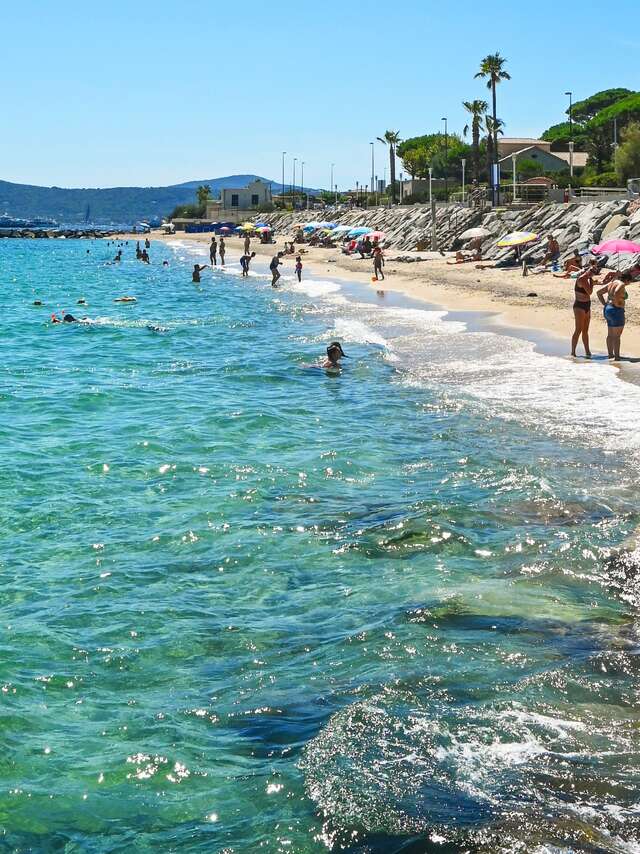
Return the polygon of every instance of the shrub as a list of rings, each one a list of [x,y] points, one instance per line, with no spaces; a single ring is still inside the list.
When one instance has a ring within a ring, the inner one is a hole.
[[[618,187],[619,183],[617,175],[615,172],[606,172],[595,175],[590,175],[585,178],[584,183],[585,186],[598,187]]]

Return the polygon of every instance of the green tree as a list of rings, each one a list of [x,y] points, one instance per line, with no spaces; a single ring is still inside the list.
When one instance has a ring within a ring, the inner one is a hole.
[[[480,135],[483,118],[489,106],[486,101],[477,99],[472,101],[463,101],[463,106],[471,114],[471,125],[466,125],[462,132],[465,137],[471,127],[472,143],[472,176],[475,181],[479,180],[480,166]]]
[[[428,169],[430,164],[430,153],[426,146],[420,146],[415,148],[411,148],[407,150],[402,158],[403,168],[410,174],[412,178],[425,178],[428,173]]]
[[[524,180],[534,177],[540,176],[544,174],[544,170],[541,164],[535,160],[531,159],[523,159],[517,163],[516,168],[517,172],[521,175]]]
[[[399,132],[387,130],[382,137],[378,137],[379,141],[387,145],[389,150],[390,166],[390,178],[392,198],[392,203],[395,204],[396,200],[395,166],[396,149],[400,141]]]
[[[585,123],[595,118],[598,113],[624,99],[629,95],[638,94],[624,88],[614,88],[599,92],[581,101],[577,102],[572,105],[572,117],[574,122],[581,123]],[[567,107],[567,116],[569,111]]]
[[[481,61],[479,71],[476,73],[475,78],[482,78],[487,80],[487,88],[491,89],[492,97],[492,108],[493,130],[492,151],[494,159],[493,163],[497,161],[498,143],[498,125],[496,95],[496,87],[502,81],[511,79],[509,73],[503,68],[507,60],[498,53],[488,55]],[[499,179],[496,195],[496,200],[499,194]]]
[[[615,157],[615,169],[618,179],[623,182],[631,178],[635,178],[640,177],[640,123],[635,122],[628,125],[622,136],[622,143],[617,149]]]
[[[198,187],[196,192],[198,203],[201,207],[206,207],[207,202],[211,196],[211,190],[209,184],[205,185],[202,185]]]
[[[609,126],[597,126],[592,123],[590,123],[586,132],[586,149],[589,155],[589,164],[594,167],[597,174],[605,171],[611,160],[612,142]]]

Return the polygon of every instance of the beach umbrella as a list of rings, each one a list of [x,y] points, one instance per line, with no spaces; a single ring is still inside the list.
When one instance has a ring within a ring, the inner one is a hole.
[[[539,236],[538,234],[529,232],[511,232],[497,242],[497,246],[502,247],[514,247],[537,240]]]
[[[386,239],[386,233],[379,231],[367,232],[366,236],[372,240],[382,241]]]
[[[593,247],[591,251],[595,254],[631,254],[640,253],[640,244],[634,242],[629,240],[616,238],[604,241],[603,243]]]
[[[366,227],[357,227],[352,229],[348,232],[348,236],[353,237],[361,236],[365,234],[370,232],[370,228]]]
[[[256,227],[255,231],[262,232],[268,232],[272,231],[270,226],[263,225],[265,226]]]
[[[337,233],[341,233],[348,232],[352,229],[350,225],[339,225],[334,228],[334,232]]]
[[[303,227],[303,231],[308,232],[310,233],[316,229],[316,225],[308,224]]]
[[[260,228],[269,227],[267,223],[259,222],[254,225],[255,229]]]
[[[468,240],[487,237],[491,236],[491,232],[487,229],[483,227],[475,227],[465,230],[460,236],[460,240]]]
[[[231,228],[227,226],[222,226],[219,230],[223,232],[227,232],[231,231]]]

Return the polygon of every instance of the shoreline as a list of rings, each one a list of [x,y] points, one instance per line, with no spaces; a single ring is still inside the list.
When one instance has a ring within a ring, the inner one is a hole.
[[[476,330],[505,334],[530,341],[540,353],[569,358],[570,340],[573,329],[573,279],[557,279],[550,273],[522,276],[520,270],[475,269],[475,264],[447,265],[447,258],[429,253],[386,252],[385,282],[372,283],[372,261],[342,255],[339,250],[302,246],[303,274],[354,283],[382,293],[392,291],[447,313],[451,320],[462,320]],[[627,312],[627,322],[623,336],[623,360],[611,363],[606,356],[606,327],[597,297],[593,296],[590,338],[593,360],[578,355],[576,362],[614,365],[621,379],[640,385],[640,291],[631,293],[632,304]],[[170,244],[184,241],[200,246],[205,254],[211,238],[210,233],[168,235],[152,233],[150,239]],[[251,251],[256,251],[256,259],[264,260],[282,249],[284,237],[280,234],[274,243],[264,245],[252,238]],[[242,251],[242,237],[225,238],[229,257],[236,261]],[[398,255],[427,259],[410,263],[392,260]],[[285,270],[291,269],[294,256],[285,257]],[[128,240],[140,239],[135,235],[127,235]],[[579,341],[578,354],[583,349]]]

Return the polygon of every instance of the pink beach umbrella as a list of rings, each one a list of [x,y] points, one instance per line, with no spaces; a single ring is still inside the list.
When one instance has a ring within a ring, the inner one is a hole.
[[[631,254],[640,253],[640,245],[629,240],[623,239],[609,239],[591,249],[594,254],[605,254],[609,255],[618,253]]]

